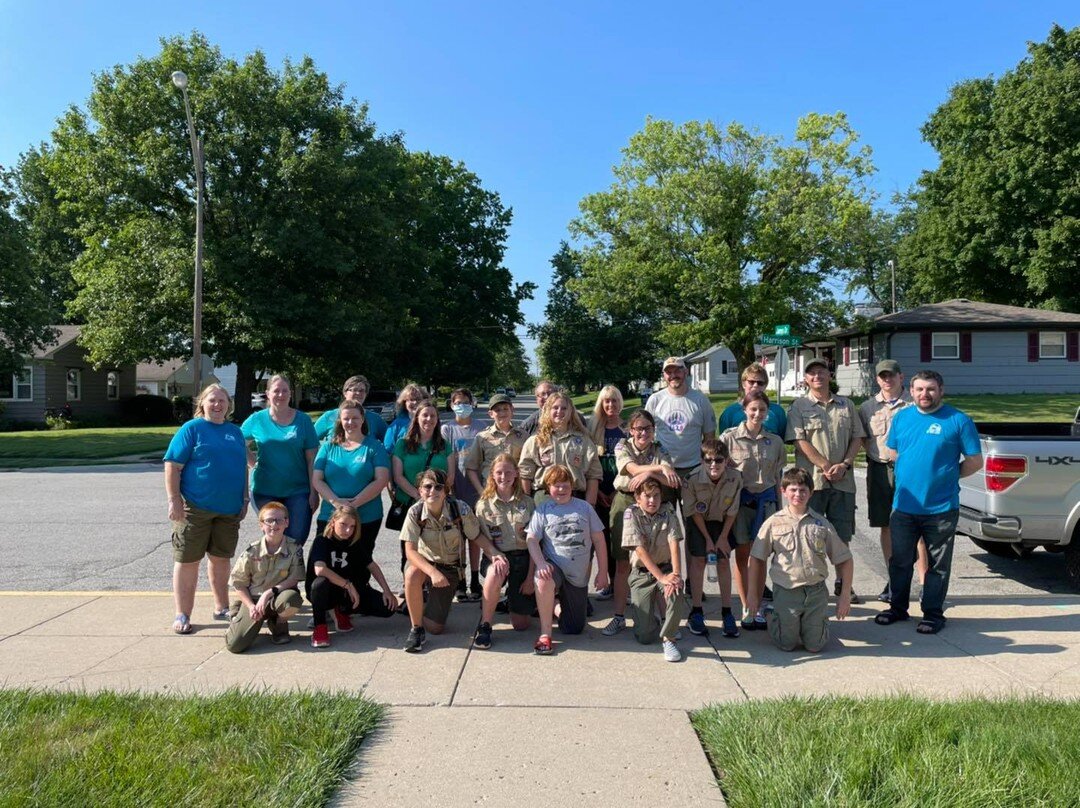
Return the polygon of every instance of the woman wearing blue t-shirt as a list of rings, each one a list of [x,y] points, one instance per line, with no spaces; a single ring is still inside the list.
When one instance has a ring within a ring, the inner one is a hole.
[[[229,620],[228,595],[230,564],[238,540],[239,526],[247,511],[247,458],[242,430],[226,420],[232,411],[232,402],[227,391],[220,384],[211,384],[202,391],[196,400],[192,419],[180,427],[171,440],[164,457],[165,484],[168,498],[168,515],[173,524],[173,590],[176,616],[172,629],[179,634],[189,634],[200,561],[205,555],[208,559],[208,576],[215,602],[214,618]]]
[[[428,400],[428,395],[417,385],[409,382],[399,393],[396,403],[396,416],[388,426],[383,438],[384,447],[388,453],[392,453],[398,440],[404,438],[414,415],[422,402]]]
[[[338,410],[338,417],[331,436],[319,449],[314,462],[313,486],[323,500],[317,519],[316,535],[323,535],[334,509],[344,506],[354,507],[358,511],[359,528],[358,547],[373,548],[380,529],[383,513],[381,493],[390,481],[390,458],[382,445],[368,434],[368,427],[363,409],[356,401],[343,401]]]
[[[272,376],[267,388],[269,408],[254,413],[246,419],[241,428],[250,450],[248,460],[252,468],[252,495],[257,509],[272,500],[285,504],[289,514],[289,525],[285,533],[302,548],[310,531],[312,512],[318,504],[318,494],[312,486],[313,464],[318,443],[311,418],[305,413],[290,406],[291,388],[288,378],[280,374]]]

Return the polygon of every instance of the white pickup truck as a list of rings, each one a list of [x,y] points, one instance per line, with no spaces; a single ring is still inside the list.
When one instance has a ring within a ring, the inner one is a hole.
[[[1064,555],[1066,574],[1074,586],[1080,587],[1080,413],[1078,409],[1073,423],[977,423],[984,459],[983,471],[961,480],[958,532],[968,535],[977,546],[993,554],[1024,558],[1040,546]]]

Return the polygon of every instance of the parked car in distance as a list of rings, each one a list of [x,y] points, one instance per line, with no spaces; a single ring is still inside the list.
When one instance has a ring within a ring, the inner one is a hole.
[[[508,387],[505,394],[511,398],[516,398],[517,394],[515,389],[511,387]]]
[[[266,393],[251,393],[251,406],[253,410],[265,409],[267,405],[267,397]]]
[[[390,423],[395,418],[396,402],[398,392],[391,390],[370,390],[365,400],[365,409],[380,415],[386,423]]]
[[[969,536],[978,547],[992,554],[1025,559],[1038,547],[1063,555],[1066,575],[1074,586],[1080,588],[1080,412],[1079,408],[1072,423],[977,423],[984,462],[983,470],[961,480],[958,532]]]

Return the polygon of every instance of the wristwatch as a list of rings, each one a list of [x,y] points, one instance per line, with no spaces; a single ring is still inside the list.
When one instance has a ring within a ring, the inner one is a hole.
[[[275,598],[279,596],[280,592],[279,588],[277,586],[273,586],[271,589],[272,596]]]

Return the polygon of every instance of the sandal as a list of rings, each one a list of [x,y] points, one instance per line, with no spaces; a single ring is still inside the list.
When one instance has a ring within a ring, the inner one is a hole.
[[[549,655],[553,653],[553,645],[550,635],[545,634],[540,636],[534,646],[534,652],[538,655]]]
[[[930,618],[925,617],[917,624],[916,631],[921,634],[928,635],[938,633],[944,626],[947,618],[943,617]]]
[[[909,619],[909,615],[901,612],[895,611],[891,609],[887,609],[878,613],[874,618],[874,622],[879,625],[890,625],[896,622],[905,621]]]
[[[227,621],[231,620],[231,615],[230,610],[227,606],[219,610],[215,610],[213,613],[213,619],[218,620]]]
[[[192,630],[192,625],[191,627],[189,616],[181,613],[176,615],[173,626],[173,631],[177,634],[190,634]]]

